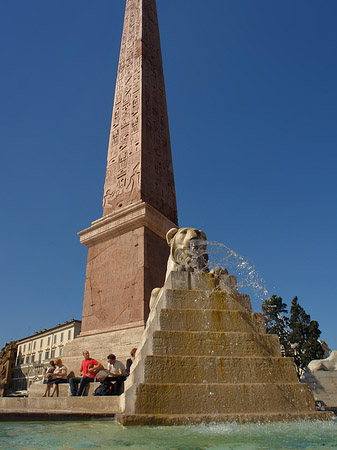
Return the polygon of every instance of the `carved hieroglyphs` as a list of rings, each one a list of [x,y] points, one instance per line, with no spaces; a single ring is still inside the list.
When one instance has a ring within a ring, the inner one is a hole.
[[[126,6],[125,19],[124,24],[110,134],[103,202],[104,215],[108,214],[141,199],[147,202],[175,223],[177,223],[174,184],[164,82],[156,7],[154,0],[128,0]],[[168,189],[162,189],[165,184]]]
[[[81,336],[134,328],[136,334],[134,340],[138,339],[138,328],[144,325],[148,315],[150,294],[153,288],[163,284],[168,251],[165,239],[166,232],[177,225],[177,213],[165,91],[156,5],[155,0],[126,0],[126,6],[108,150],[106,174],[103,198],[103,217],[92,223],[91,227],[79,233],[82,243],[89,248],[84,295]],[[135,340],[131,346],[138,346]]]

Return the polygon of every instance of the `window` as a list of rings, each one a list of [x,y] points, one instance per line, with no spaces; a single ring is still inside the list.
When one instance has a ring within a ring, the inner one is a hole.
[[[71,338],[71,330],[69,330],[68,333],[68,340],[72,339]]]
[[[59,357],[61,357],[62,356],[63,348],[64,347],[60,347],[59,350]]]
[[[33,350],[37,349],[36,348],[36,341],[34,341],[33,346]]]
[[[26,346],[25,344],[23,347],[23,354],[25,352]]]
[[[49,335],[47,342],[47,346],[51,345],[50,344],[50,337]]]
[[[25,363],[28,364],[29,362],[29,356],[26,356],[26,360]]]
[[[35,360],[35,354],[32,354],[31,357],[31,362],[32,364]]]
[[[39,355],[38,362],[41,363],[42,359],[42,352],[40,352]]]
[[[49,351],[46,351],[45,354],[45,360],[48,360],[49,358]]]
[[[28,350],[29,353],[31,350],[31,343],[29,343]]]
[[[55,358],[55,349],[52,349],[51,352],[51,358]]]
[[[40,342],[40,348],[42,348],[43,344],[43,339],[41,339]]]
[[[53,343],[55,344],[57,339],[57,335],[55,334],[53,338]]]
[[[60,342],[63,342],[63,337],[64,333],[62,332],[60,335]]]

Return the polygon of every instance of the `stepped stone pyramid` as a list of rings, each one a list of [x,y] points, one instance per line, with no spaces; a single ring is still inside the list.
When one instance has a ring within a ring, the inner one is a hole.
[[[281,357],[278,336],[266,334],[263,314],[253,313],[249,296],[237,292],[236,278],[227,274],[217,276],[209,273],[171,272],[151,311],[131,373],[126,383],[126,390],[121,399],[121,415],[119,419],[123,424],[154,424],[175,425],[206,422],[224,422],[228,421],[247,422],[313,419],[326,419],[330,417],[329,413],[316,413],[312,392],[306,386],[298,382],[293,359]]]

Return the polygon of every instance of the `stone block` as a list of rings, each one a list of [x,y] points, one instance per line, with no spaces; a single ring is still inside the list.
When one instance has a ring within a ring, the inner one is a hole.
[[[140,414],[206,414],[210,412],[221,414],[225,413],[242,414],[249,413],[296,412],[314,410],[314,401],[310,390],[300,383],[278,384],[274,383],[242,384],[217,384],[213,383],[195,384],[151,384],[146,383],[138,385],[136,398],[135,411]]]
[[[231,384],[236,383],[268,383],[272,382],[283,383],[297,383],[297,376],[293,368],[293,361],[291,358],[269,357],[223,357],[179,356],[158,356],[150,355],[145,358],[144,377],[140,382],[165,384],[166,383],[227,383]]]
[[[197,332],[181,331],[163,331],[159,330],[154,332],[152,346],[153,355],[164,355],[168,354],[177,355],[206,356],[280,356],[279,342],[277,336],[273,335],[262,335],[249,333],[223,332],[213,332],[201,331]]]
[[[264,325],[261,321],[259,316],[245,311],[227,311],[212,309],[185,309],[181,310],[177,309],[162,309],[160,313],[160,330],[185,331],[212,331],[219,332],[223,331],[232,332],[255,332],[257,333],[264,332]]]
[[[203,291],[193,290],[179,290],[165,289],[162,294],[165,299],[165,307],[179,309],[212,309],[219,310],[252,311],[249,296],[244,294],[231,294],[227,292],[219,291],[213,291],[205,294]]]
[[[15,412],[20,413],[35,413],[48,414],[52,413],[56,414],[67,413],[73,414],[80,413],[87,413],[92,415],[106,413],[115,414],[119,412],[119,396],[99,397],[94,397],[75,397],[31,398],[0,398],[0,414],[11,413]]]

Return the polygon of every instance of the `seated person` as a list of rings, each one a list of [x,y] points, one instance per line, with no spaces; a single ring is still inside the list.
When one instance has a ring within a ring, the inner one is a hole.
[[[45,397],[49,391],[51,385],[54,385],[51,396],[52,398],[56,392],[57,398],[59,395],[59,390],[58,385],[62,383],[66,383],[68,382],[67,377],[67,369],[63,364],[61,359],[57,358],[55,361],[55,368],[50,378],[48,379],[46,389],[44,396]]]
[[[132,358],[127,359],[126,364],[126,368],[127,376],[129,376],[130,372],[130,370],[131,366],[135,359],[135,356],[137,348],[133,348],[130,353],[131,357]]]
[[[104,383],[107,383],[115,381],[114,391],[114,395],[120,395],[122,392],[123,383],[126,379],[127,374],[124,365],[120,361],[116,360],[116,356],[114,354],[110,354],[107,358],[108,362],[107,367],[108,372],[109,370],[109,375],[105,378]]]
[[[83,351],[84,360],[82,362],[80,370],[80,377],[73,377],[69,379],[70,386],[71,396],[82,396],[84,390],[87,384],[94,381],[96,373],[103,368],[102,364],[90,357],[89,351]]]
[[[54,361],[49,361],[49,366],[44,368],[43,371],[43,384],[47,384],[48,380],[51,378],[54,372],[56,366]],[[48,394],[47,393],[47,386],[46,389],[45,394]],[[44,395],[44,396],[45,397],[47,395]]]

